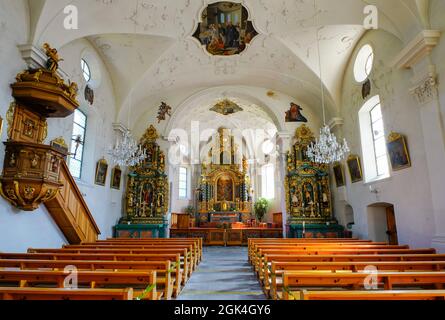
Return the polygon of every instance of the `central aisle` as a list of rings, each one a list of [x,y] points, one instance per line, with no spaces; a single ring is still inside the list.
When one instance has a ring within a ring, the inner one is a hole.
[[[178,300],[265,300],[266,298],[247,260],[247,247],[203,247],[203,259],[198,268],[193,274],[178,298]]]

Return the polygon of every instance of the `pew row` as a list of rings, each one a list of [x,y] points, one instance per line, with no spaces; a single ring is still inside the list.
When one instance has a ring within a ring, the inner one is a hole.
[[[44,301],[53,300],[84,300],[82,301],[91,300],[133,300],[133,288],[119,289],[74,289],[52,288],[37,288],[15,287],[0,287],[0,300],[46,300]]]

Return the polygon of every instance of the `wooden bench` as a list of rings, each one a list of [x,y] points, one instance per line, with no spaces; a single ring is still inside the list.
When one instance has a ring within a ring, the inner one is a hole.
[[[357,291],[312,291],[304,290],[299,292],[300,300],[445,300],[445,290],[405,290],[401,291],[393,290],[379,290]],[[298,296],[298,292],[295,292],[295,296]]]
[[[273,299],[277,299],[277,292],[281,291],[281,286],[283,285],[282,276],[285,272],[292,271],[298,272],[303,271],[310,271],[315,273],[320,271],[343,272],[362,272],[369,267],[373,267],[380,272],[394,272],[427,271],[431,272],[436,271],[445,271],[445,261],[406,261],[380,262],[376,261],[360,262],[279,262],[273,261],[271,264],[270,271],[265,272],[265,280],[264,284],[265,292],[270,294]]]
[[[183,239],[179,238],[171,239],[173,238],[161,239],[156,238],[152,239],[128,239],[120,238],[116,239],[110,238],[106,240],[99,240],[94,243],[99,244],[134,244],[157,243],[176,243],[180,244],[189,243],[195,244],[197,249],[199,260],[200,261],[202,260],[203,238],[189,238]]]
[[[0,287],[0,300],[133,300],[133,288],[119,289],[74,289],[52,288],[46,288],[4,287]]]
[[[319,288],[353,288],[357,289],[365,286],[366,280],[371,275],[364,273],[343,273],[321,272],[284,272],[283,277],[283,291],[278,293],[279,299],[288,300],[294,295],[295,288],[299,290],[318,287]],[[445,272],[380,272],[375,275],[379,286],[387,290],[391,290],[396,286],[401,286],[414,288],[425,287],[434,287],[437,289],[442,289],[445,279]]]
[[[135,262],[138,263],[148,261],[162,261],[166,260],[171,261],[172,267],[170,268],[175,270],[173,296],[178,296],[181,290],[181,285],[186,283],[188,279],[186,269],[185,270],[181,268],[181,258],[180,254],[146,254],[142,255],[124,254],[84,254],[62,253],[58,254],[46,253],[0,253],[0,259],[21,260],[26,260],[32,262],[38,263],[41,260],[46,260],[52,262],[61,260],[63,263],[68,262],[71,264],[79,265],[79,262],[85,261],[104,262],[126,262],[131,263]]]
[[[77,271],[78,284],[86,286],[94,289],[98,286],[124,285],[127,287],[132,287],[135,293],[142,292],[149,286],[153,286],[153,288],[144,299],[153,300],[158,300],[162,297],[162,293],[158,293],[156,289],[156,271],[135,272],[120,272],[92,271]],[[64,282],[68,274],[63,271],[41,270],[0,270],[0,282],[1,286],[13,284],[19,287],[26,287],[30,285],[54,285],[59,288],[64,288]]]
[[[174,291],[176,281],[175,277],[170,276],[177,269],[172,267],[170,260],[162,261],[145,261],[141,262],[135,261],[130,262],[126,261],[90,261],[86,260],[80,261],[72,261],[68,260],[64,261],[60,260],[14,260],[10,259],[8,260],[0,260],[0,269],[9,268],[9,269],[30,270],[46,269],[58,271],[61,270],[68,266],[73,266],[79,271],[109,271],[113,272],[122,271],[135,271],[139,272],[155,270],[157,275],[156,277],[157,289],[162,289],[164,298],[169,301],[173,295],[177,296],[179,294]]]
[[[435,249],[368,249],[342,249],[326,248],[324,249],[310,248],[305,250],[295,249],[287,249],[283,250],[279,249],[260,249],[260,251],[254,262],[255,271],[259,274],[259,270],[264,269],[264,255],[269,254],[296,255],[335,255],[339,254],[344,255],[374,255],[397,254],[432,254],[436,253]]]
[[[199,262],[198,251],[196,245],[195,247],[191,244],[166,244],[151,243],[147,244],[114,244],[108,245],[94,244],[72,245],[64,245],[62,249],[72,250],[70,249],[85,249],[110,250],[114,249],[137,250],[152,250],[154,249],[162,251],[162,249],[180,249],[184,248],[188,250],[191,260],[192,271],[195,270]]]
[[[186,276],[184,278],[183,283],[185,286],[185,283],[191,275],[192,271],[192,259],[187,248],[163,248],[141,249],[112,249],[114,248],[106,249],[66,249],[34,249],[30,248],[27,253],[48,253],[52,254],[59,253],[86,254],[124,254],[137,256],[141,255],[150,254],[174,254],[179,253],[181,256],[182,267]]]

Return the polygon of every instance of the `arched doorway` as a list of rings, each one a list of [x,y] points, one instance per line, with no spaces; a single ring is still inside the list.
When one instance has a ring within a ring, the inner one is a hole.
[[[371,240],[381,242],[387,242],[390,244],[397,245],[398,243],[397,227],[395,214],[394,205],[387,203],[374,203],[376,204],[369,205],[367,209],[368,219],[368,235]]]

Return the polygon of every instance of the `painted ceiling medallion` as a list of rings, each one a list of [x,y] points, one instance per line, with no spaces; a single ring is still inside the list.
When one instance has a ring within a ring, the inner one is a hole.
[[[243,111],[243,109],[237,105],[237,104],[227,99],[224,100],[218,103],[212,108],[210,110],[226,116],[229,115],[239,112]]]
[[[252,22],[248,20],[248,11],[242,4],[230,2],[217,2],[207,6],[202,13],[202,20],[193,36],[200,41],[201,45],[206,46],[207,51],[212,55],[225,56],[229,56],[238,54],[244,51],[246,47],[258,33],[254,28]]]

